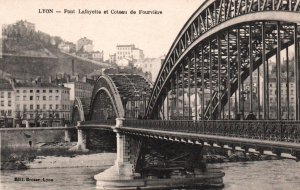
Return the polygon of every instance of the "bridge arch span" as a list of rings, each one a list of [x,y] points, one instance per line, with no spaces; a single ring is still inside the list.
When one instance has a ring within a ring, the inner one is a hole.
[[[185,91],[204,89],[201,96],[205,96],[205,91],[209,91],[210,100],[207,103],[202,100],[201,105],[205,104],[205,108],[200,111],[202,119],[220,119],[220,112],[229,100],[227,94],[231,95],[237,91],[239,99],[242,97],[242,85],[249,76],[253,80],[251,75],[261,66],[265,71],[268,60],[276,54],[276,64],[281,65],[282,54],[281,50],[285,49],[290,50],[293,43],[296,54],[294,67],[295,76],[293,80],[297,86],[295,90],[299,97],[299,29],[298,23],[300,23],[299,11],[300,9],[299,4],[292,0],[282,1],[247,1],[225,0],[223,1],[206,1],[191,17],[186,23],[174,41],[167,55],[153,88],[146,114],[147,118],[157,118],[161,117],[157,113],[164,112],[163,109],[173,109],[166,106],[165,99],[177,99],[175,104],[179,105],[183,102],[182,110],[174,110],[184,115],[185,111],[184,104],[191,104],[190,93],[185,97]],[[265,105],[266,99],[264,93],[264,111],[259,110],[257,114],[259,118],[262,113],[264,119],[268,119],[268,105]],[[299,99],[296,97],[296,113],[295,119],[299,119]],[[277,102],[277,114],[279,116],[282,104],[279,99]],[[280,68],[276,75],[280,79]],[[170,119],[169,113],[163,119]],[[253,90],[250,95],[253,102]],[[226,78],[225,74],[229,74],[230,78]],[[242,109],[238,105],[238,113]],[[189,119],[191,119],[191,114],[187,113]],[[234,72],[239,73],[237,77]],[[278,100],[281,96],[277,94]],[[187,103],[184,99],[189,99]]]
[[[72,124],[76,125],[77,123],[77,121],[85,121],[85,118],[84,107],[80,98],[76,97],[73,104],[71,118]]]
[[[141,75],[131,74],[110,74],[108,75],[103,75],[98,78],[95,84],[92,96],[89,116],[90,116],[89,120],[105,120],[117,118],[140,118],[144,115],[147,101],[150,95],[151,83]]]
[[[124,109],[122,103],[121,98],[117,89],[117,88],[114,83],[109,76],[103,75],[102,74],[97,80],[94,87],[92,95],[89,118],[91,120],[96,120],[97,116],[96,109],[97,103],[101,103],[101,101],[105,101],[109,100],[109,105],[97,105],[100,106],[109,106],[105,108],[109,108],[109,107],[113,109],[114,113],[113,115],[116,117],[123,118],[124,116]],[[103,99],[100,99],[102,95]]]

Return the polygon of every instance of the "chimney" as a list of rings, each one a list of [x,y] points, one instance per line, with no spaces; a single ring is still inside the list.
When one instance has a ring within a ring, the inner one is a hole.
[[[72,59],[72,76],[74,76],[74,59]]]
[[[52,76],[50,74],[49,79],[49,83],[52,83]]]

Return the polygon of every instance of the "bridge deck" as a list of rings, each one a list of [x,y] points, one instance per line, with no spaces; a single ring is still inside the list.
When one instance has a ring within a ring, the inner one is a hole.
[[[192,131],[186,130],[186,132],[167,129],[165,128],[158,129],[149,128],[144,125],[133,125],[135,126],[126,125],[123,127],[116,127],[112,124],[98,124],[90,122],[91,123],[85,123],[79,128],[86,129],[97,129],[115,131],[122,132],[122,133],[140,136],[148,138],[152,138],[170,141],[185,143],[196,143],[204,145],[205,143],[212,146],[215,145],[224,147],[226,145],[232,148],[236,147],[240,147],[245,150],[251,148],[263,153],[264,150],[268,150],[273,152],[274,154],[287,153],[299,157],[300,149],[300,143],[297,141],[283,141],[281,137],[273,140],[270,138],[268,139],[256,138],[256,136],[251,137],[247,136],[242,137],[221,135],[211,134],[207,134],[199,132],[195,133]],[[135,120],[136,124],[139,122]]]

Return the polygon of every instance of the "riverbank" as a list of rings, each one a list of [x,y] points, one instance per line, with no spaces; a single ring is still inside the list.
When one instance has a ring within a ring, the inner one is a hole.
[[[83,155],[78,155],[71,157],[67,157],[47,156],[39,156],[32,162],[27,163],[26,165],[27,165],[29,169],[34,169],[55,168],[66,168],[87,167],[108,166],[109,166],[113,165],[116,157],[116,153],[97,153],[93,154]]]
[[[70,151],[69,149],[77,144],[73,142],[69,143],[45,143],[37,144],[32,147],[1,147],[1,170],[20,170],[32,168],[44,168],[75,167],[90,167],[106,165],[113,165],[115,158],[115,153],[103,151],[104,150],[91,150],[87,152],[75,151]]]

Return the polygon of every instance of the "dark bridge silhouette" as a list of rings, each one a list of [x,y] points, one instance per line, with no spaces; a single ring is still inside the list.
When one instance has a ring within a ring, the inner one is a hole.
[[[299,62],[300,54],[299,49],[300,27],[300,0],[208,0],[190,17],[175,39],[169,51],[153,86],[145,79],[138,75],[104,75],[97,80],[89,106],[88,113],[84,113],[82,104],[79,99],[74,108],[74,122],[82,121],[77,127],[81,134],[92,128],[97,128],[117,133],[117,147],[118,153],[116,165],[102,174],[95,176],[99,187],[125,184],[103,177],[110,172],[115,176],[125,176],[129,179],[136,179],[135,174],[150,175],[144,156],[149,153],[150,144],[154,150],[158,143],[165,143],[164,147],[175,145],[182,154],[182,158],[195,158],[191,160],[185,159],[185,163],[195,162],[199,164],[191,168],[201,168],[198,161],[202,159],[197,156],[204,146],[225,148],[233,150],[237,148],[246,152],[254,152],[263,154],[269,151],[278,156],[287,153],[296,159],[300,159],[300,66]],[[169,152],[164,157],[171,158],[163,163],[165,170],[175,167],[166,167],[177,153],[162,148],[161,152]],[[145,187],[144,183],[138,181],[134,186]],[[274,83],[277,88],[273,94],[270,90]],[[183,170],[189,171],[187,164],[182,164]],[[206,177],[211,175],[206,173],[204,182],[209,184]],[[219,179],[223,176],[215,174],[215,179]],[[214,184],[223,184],[217,180]],[[155,185],[148,181],[148,186]],[[186,184],[179,180],[178,184]],[[294,96],[294,101],[289,97]],[[191,172],[197,173],[195,169]]]

